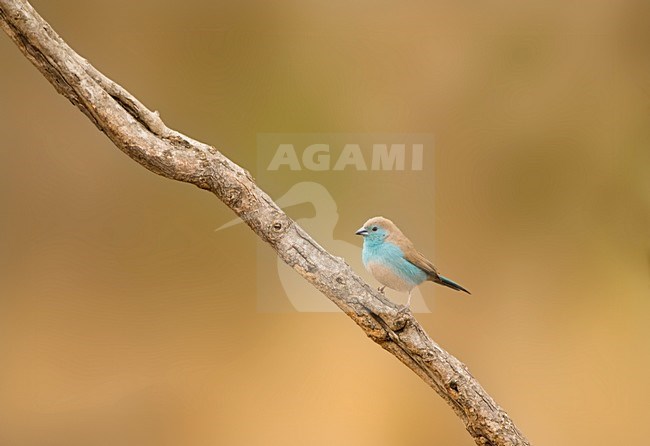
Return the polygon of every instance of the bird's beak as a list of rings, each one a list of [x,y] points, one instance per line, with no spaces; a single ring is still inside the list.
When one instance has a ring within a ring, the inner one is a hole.
[[[357,235],[365,236],[368,235],[368,231],[364,228],[363,227],[361,228],[354,233]]]

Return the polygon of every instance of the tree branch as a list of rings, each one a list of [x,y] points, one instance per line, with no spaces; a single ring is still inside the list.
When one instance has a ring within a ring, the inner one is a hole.
[[[69,47],[27,2],[18,0],[0,0],[0,25],[25,55],[53,85],[56,89],[77,107],[126,154],[152,172],[171,179],[194,184],[213,193],[247,223],[250,228],[276,251],[279,257],[331,300],[361,327],[365,334],[400,360],[430,386],[452,407],[478,445],[530,445],[527,440],[510,419],[472,376],[464,364],[438,346],[427,334],[408,309],[396,305],[374,290],[352,271],[343,259],[330,255],[280,209],[265,192],[259,189],[248,172],[231,161],[213,147],[194,140],[167,127],[156,113],[149,110],[128,92],[102,74]]]

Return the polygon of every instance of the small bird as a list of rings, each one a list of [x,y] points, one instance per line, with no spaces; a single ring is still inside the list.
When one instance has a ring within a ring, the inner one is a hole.
[[[417,251],[412,243],[391,220],[379,216],[369,219],[355,234],[363,237],[362,261],[365,267],[382,285],[378,291],[384,292],[385,287],[402,292],[408,292],[408,298],[406,306],[410,307],[411,292],[417,286],[426,281],[432,281],[459,291],[471,294],[468,290],[451,280],[439,274],[433,264]]]

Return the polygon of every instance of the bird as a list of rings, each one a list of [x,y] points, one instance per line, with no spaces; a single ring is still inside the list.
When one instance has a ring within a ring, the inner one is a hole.
[[[440,275],[434,265],[415,248],[413,244],[391,220],[378,216],[369,219],[355,234],[363,237],[362,261],[365,267],[382,286],[378,290],[383,293],[386,287],[401,292],[408,292],[408,298],[406,306],[410,307],[411,294],[414,288],[426,281],[431,281],[459,291],[471,294],[468,290],[450,279]]]
[[[339,221],[338,205],[331,192],[323,184],[311,181],[302,181],[294,184],[281,196],[274,201],[281,209],[287,209],[308,204],[312,209],[309,215],[296,216],[295,222],[317,239],[319,244],[332,253],[345,259],[353,269],[359,271],[363,270],[362,260],[358,256],[358,246],[347,241],[335,238],[335,229]],[[300,312],[336,312],[341,310],[328,299],[323,299],[322,295],[292,269],[283,262],[279,257],[275,260],[266,257],[270,253],[265,249],[257,249],[257,265],[267,265],[275,261],[277,268],[257,267],[257,283],[265,283],[261,289],[268,290],[268,280],[278,281],[272,276],[277,276],[284,295],[280,297],[272,293],[263,292],[258,295],[257,308],[263,311],[277,312],[294,310]],[[430,304],[426,303],[420,291],[415,288],[412,295],[412,307],[413,312],[431,313]],[[239,217],[219,226],[215,231],[219,231],[244,223]],[[362,277],[367,280],[371,279],[371,274],[363,272]]]

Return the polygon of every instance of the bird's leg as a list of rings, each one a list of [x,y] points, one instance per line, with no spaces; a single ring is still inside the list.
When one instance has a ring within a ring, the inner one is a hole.
[[[386,294],[384,293],[385,287],[386,286],[382,286],[378,288],[378,291],[382,294]]]
[[[410,303],[412,290],[410,290],[408,294],[408,296],[406,306],[408,308],[410,308]]]

